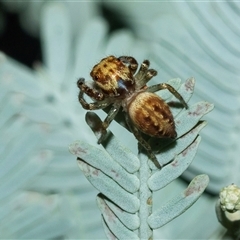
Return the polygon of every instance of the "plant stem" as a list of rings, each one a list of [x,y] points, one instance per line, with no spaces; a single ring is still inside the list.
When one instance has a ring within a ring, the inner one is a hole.
[[[140,239],[152,239],[153,235],[153,231],[152,230],[149,226],[147,221],[149,216],[152,212],[152,192],[148,187],[147,182],[151,174],[151,169],[149,168],[147,156],[143,154],[139,154],[140,162],[141,160],[141,165],[139,171],[140,186],[139,195],[140,203],[139,216],[140,220],[139,235]]]

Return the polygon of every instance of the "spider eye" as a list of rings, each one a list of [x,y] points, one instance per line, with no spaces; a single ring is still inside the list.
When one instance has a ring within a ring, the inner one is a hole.
[[[95,81],[98,81],[99,80],[99,76],[97,75],[95,75],[94,78]]]

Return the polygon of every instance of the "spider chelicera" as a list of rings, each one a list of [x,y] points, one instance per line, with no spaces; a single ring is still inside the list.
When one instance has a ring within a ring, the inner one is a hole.
[[[136,74],[138,64],[134,57],[128,56],[114,57],[116,56],[109,56],[104,58],[97,64],[93,68],[90,74],[94,82],[93,88],[86,85],[84,78],[80,78],[77,83],[77,85],[80,90],[78,98],[80,103],[84,109],[90,110],[103,109],[112,104],[112,106],[105,119],[102,124],[101,131],[101,135],[98,141],[99,145],[104,139],[107,132],[106,130],[111,122],[115,117],[121,107],[125,113],[125,118],[129,128],[139,142],[146,150],[150,158],[155,162],[157,162],[156,157],[152,151],[151,147],[147,141],[142,137],[141,132],[145,133],[147,135],[158,138],[176,138],[177,136],[174,120],[168,104],[164,100],[154,93],[163,89],[167,89],[182,103],[185,108],[188,108],[187,104],[182,97],[173,87],[168,84],[164,83],[157,84],[149,87],[146,84],[152,77],[157,75],[157,71],[153,69],[149,69],[150,62],[148,60],[144,60]],[[89,104],[84,98],[84,93],[96,101]]]

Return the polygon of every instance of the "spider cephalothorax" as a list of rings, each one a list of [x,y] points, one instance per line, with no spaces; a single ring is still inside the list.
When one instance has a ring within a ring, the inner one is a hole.
[[[111,122],[115,117],[121,106],[125,113],[126,121],[130,129],[139,142],[147,151],[151,159],[156,160],[156,158],[151,149],[150,145],[145,141],[141,135],[141,132],[153,137],[164,138],[176,138],[175,124],[172,114],[168,105],[164,100],[154,93],[163,89],[168,89],[187,109],[187,104],[179,93],[171,86],[165,83],[163,83],[147,87],[146,83],[154,76],[158,73],[153,69],[149,69],[150,64],[148,60],[143,61],[138,72],[136,73],[138,65],[137,61],[133,57],[127,56],[122,56],[118,58],[113,56],[108,56],[94,66],[90,74],[94,81],[95,87],[92,88],[86,85],[84,79],[80,78],[77,83],[80,90],[79,96],[79,100],[83,108],[90,110],[102,109],[112,104],[112,107],[102,125],[102,134],[98,141],[98,144],[102,142],[106,134],[106,130]],[[96,101],[92,103],[87,103],[83,97],[84,93]]]

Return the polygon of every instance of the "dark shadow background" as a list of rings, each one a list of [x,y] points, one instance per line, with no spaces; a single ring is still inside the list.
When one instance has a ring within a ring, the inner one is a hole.
[[[3,30],[0,35],[0,51],[3,51],[7,55],[22,63],[27,66],[31,67],[35,61],[41,61],[42,59],[40,42],[38,38],[35,38],[31,36],[25,31],[20,27],[18,14],[12,13],[6,10],[4,6],[0,3],[0,14],[2,15],[4,23],[3,24]]]
[[[19,21],[19,17],[17,13],[9,12],[0,0],[0,14],[2,17],[3,25],[3,30],[0,34],[0,51],[4,52],[5,54],[27,66],[32,67],[34,62],[38,61],[42,62],[41,46],[40,39],[32,36],[28,34],[25,30],[21,28]],[[109,27],[109,33],[122,28],[129,28],[128,22],[122,22],[124,18],[121,16],[121,12],[116,12],[116,9],[111,9],[103,3],[98,3],[100,14],[108,21]]]

